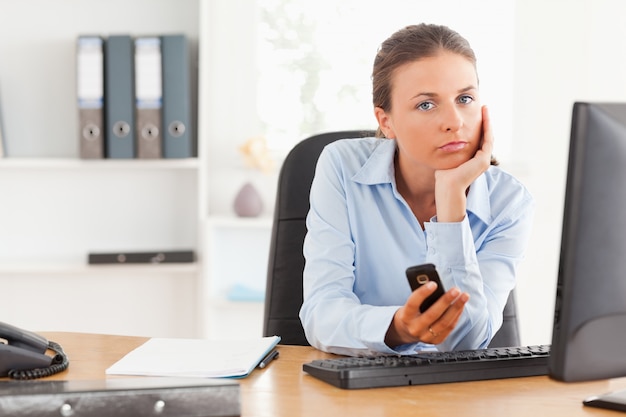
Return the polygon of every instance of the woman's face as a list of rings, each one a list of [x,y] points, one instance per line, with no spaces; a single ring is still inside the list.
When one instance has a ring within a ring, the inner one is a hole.
[[[375,111],[380,126],[386,137],[397,139],[400,160],[403,165],[418,165],[435,170],[454,168],[471,158],[479,148],[482,130],[482,114],[479,99],[477,75],[473,64],[466,57],[450,52],[441,52],[440,54],[402,65],[395,70],[392,78],[391,111],[387,112],[377,107]]]

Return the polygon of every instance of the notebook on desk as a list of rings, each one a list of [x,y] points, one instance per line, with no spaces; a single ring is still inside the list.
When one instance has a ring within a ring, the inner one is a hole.
[[[115,375],[171,376],[184,377],[244,377],[250,374],[254,369],[280,341],[280,336],[272,336],[238,340],[217,340],[173,338],[152,338],[126,355],[106,370],[106,374]]]

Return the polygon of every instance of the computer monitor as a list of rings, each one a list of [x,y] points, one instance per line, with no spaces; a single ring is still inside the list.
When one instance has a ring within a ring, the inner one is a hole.
[[[573,108],[561,243],[553,334],[549,364],[549,376],[562,381],[582,381],[626,376],[626,103],[588,103],[576,102]]]

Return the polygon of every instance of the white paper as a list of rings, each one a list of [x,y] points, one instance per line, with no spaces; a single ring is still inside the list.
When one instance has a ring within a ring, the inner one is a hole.
[[[274,336],[244,340],[220,341],[201,339],[152,338],[125,356],[106,370],[106,374],[125,375],[194,377],[240,377],[247,376],[258,364],[280,341],[280,337]]]

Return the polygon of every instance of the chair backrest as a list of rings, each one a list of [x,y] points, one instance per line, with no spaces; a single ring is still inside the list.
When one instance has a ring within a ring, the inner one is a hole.
[[[374,136],[375,131],[361,130],[324,133],[307,138],[296,145],[288,154],[284,161],[279,174],[268,264],[265,300],[264,327],[263,332],[264,336],[281,335],[281,344],[292,345],[308,345],[299,317],[299,310],[303,301],[302,275],[305,261],[302,250],[306,229],[305,221],[309,208],[309,195],[317,161],[322,150],[326,145],[339,139]],[[511,293],[504,312],[504,321],[502,327],[495,336],[490,346],[519,346],[519,333],[517,323],[517,316],[514,293]]]

